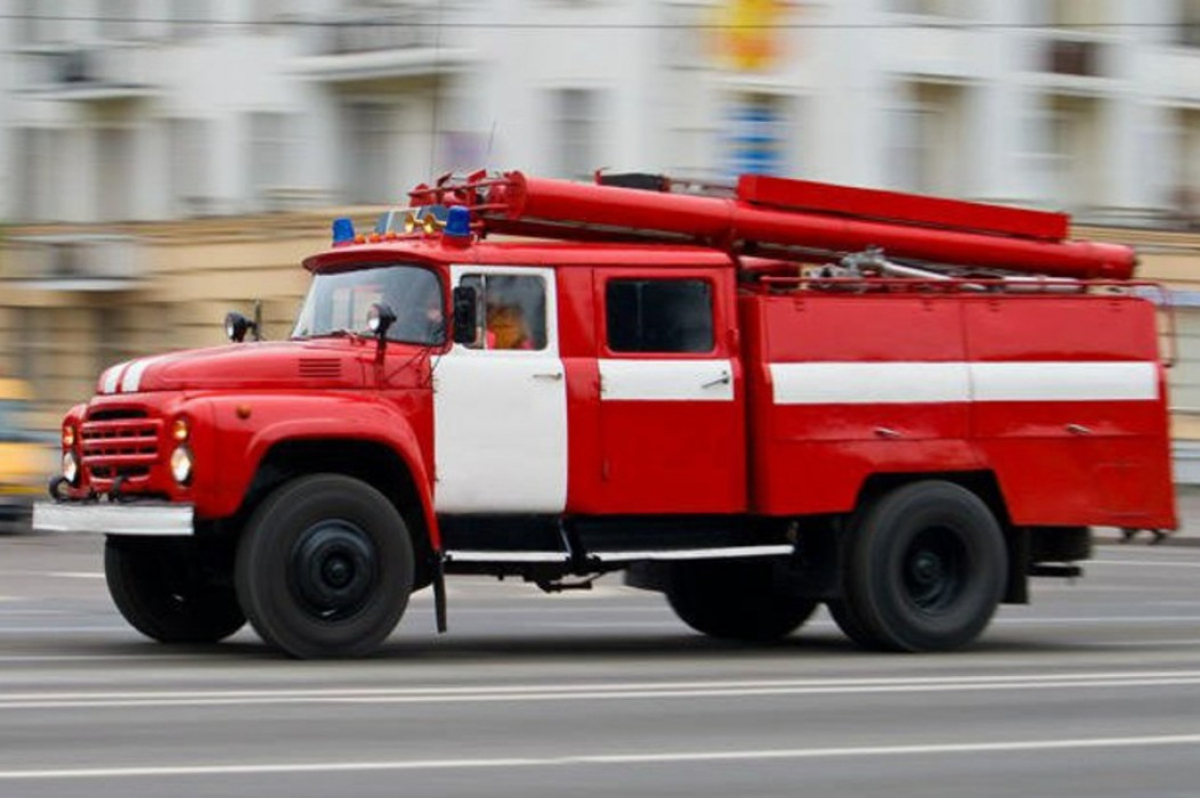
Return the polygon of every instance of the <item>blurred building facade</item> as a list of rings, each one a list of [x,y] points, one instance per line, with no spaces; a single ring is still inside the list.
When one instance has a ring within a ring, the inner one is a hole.
[[[333,208],[365,209],[400,200],[406,188],[443,171],[487,166],[578,178],[601,166],[721,180],[742,171],[770,171],[817,179],[1069,210],[1088,223],[1115,227],[1103,236],[1139,242],[1147,274],[1171,280],[1182,303],[1200,305],[1200,254],[1188,228],[1200,227],[1200,0],[275,0],[0,0],[0,223],[0,372],[30,380],[51,419],[68,403],[87,396],[101,367],[136,354],[219,341],[220,316],[254,296],[265,299],[269,334],[282,336],[305,283],[298,258],[325,243],[325,224]],[[1177,319],[1185,356],[1174,377],[1181,435],[1199,437],[1200,313],[1184,309]]]

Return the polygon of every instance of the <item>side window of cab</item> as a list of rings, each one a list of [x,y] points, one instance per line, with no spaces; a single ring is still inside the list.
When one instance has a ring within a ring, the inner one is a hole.
[[[612,278],[605,285],[607,346],[613,353],[708,353],[714,351],[715,341],[712,285],[704,279]]]
[[[465,345],[472,349],[493,350],[541,351],[547,348],[546,289],[543,277],[534,275],[464,274],[459,283],[460,287],[473,289],[476,299],[476,332],[473,342]]]

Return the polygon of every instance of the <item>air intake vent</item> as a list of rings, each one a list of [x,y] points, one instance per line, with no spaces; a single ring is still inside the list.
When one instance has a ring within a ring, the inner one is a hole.
[[[338,378],[341,374],[341,361],[336,358],[301,358],[299,362],[299,375],[304,378]]]

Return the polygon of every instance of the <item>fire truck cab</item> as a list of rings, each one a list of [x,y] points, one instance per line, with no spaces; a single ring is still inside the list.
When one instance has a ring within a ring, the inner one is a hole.
[[[313,283],[289,341],[240,343],[252,323],[230,316],[231,346],[141,359],[107,369],[92,400],[71,410],[63,422],[63,473],[34,513],[37,528],[107,534],[106,573],[115,604],[136,629],[163,642],[220,640],[250,621],[263,640],[297,657],[363,655],[376,649],[397,625],[412,591],[433,586],[440,630],[446,627],[444,579],[452,574],[516,575],[551,591],[588,587],[595,576],[622,569],[629,584],[663,592],[681,619],[704,634],[744,640],[770,640],[793,632],[824,602],[847,635],[866,647],[911,651],[953,649],[978,637],[1000,602],[1026,602],[1029,575],[1076,576],[1090,551],[1089,525],[1174,529],[1165,388],[1155,307],[1132,280],[1133,252],[1122,246],[1068,241],[1066,216],[758,176],[717,197],[645,176],[603,178],[594,185],[479,173],[414,189],[411,209],[385,214],[372,235],[356,235],[347,219],[335,222],[333,247],[304,261]]]

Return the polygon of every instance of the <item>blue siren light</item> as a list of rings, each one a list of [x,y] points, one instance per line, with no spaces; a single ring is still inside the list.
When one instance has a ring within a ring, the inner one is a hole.
[[[462,238],[469,237],[471,233],[470,228],[470,211],[465,207],[459,206],[455,206],[450,208],[448,212],[446,225],[444,229],[444,235],[450,237]]]
[[[346,217],[335,218],[332,225],[333,241],[333,245],[352,243],[355,239],[355,232],[352,220]]]

